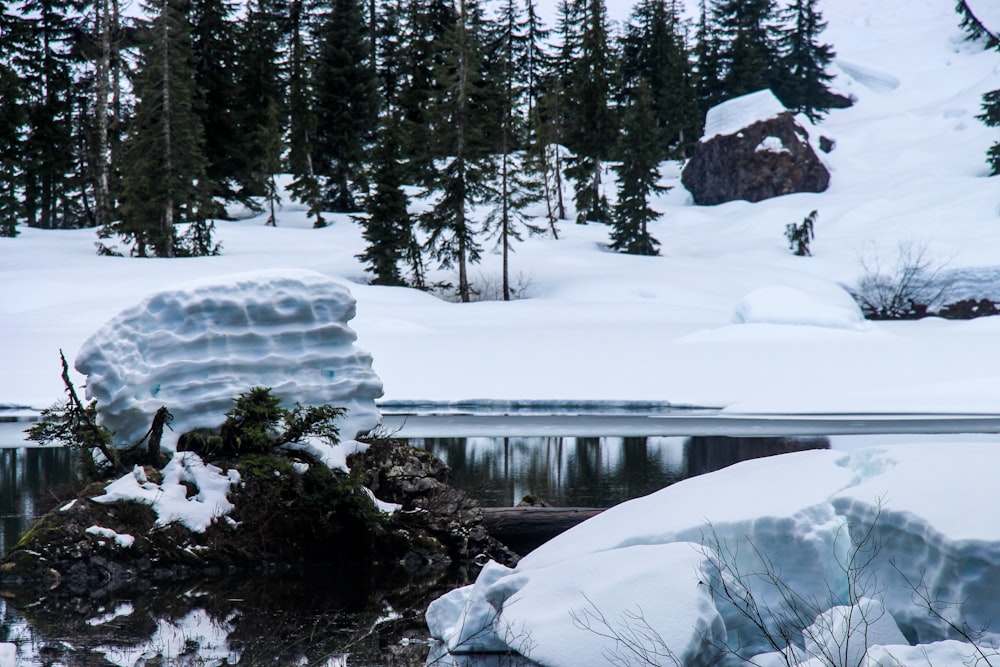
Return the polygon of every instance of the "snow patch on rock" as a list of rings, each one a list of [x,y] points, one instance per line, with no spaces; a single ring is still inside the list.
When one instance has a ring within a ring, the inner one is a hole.
[[[704,134],[700,141],[706,141],[718,135],[732,135],[757,122],[770,119],[788,111],[769,88],[728,100],[709,109],[706,115]]]

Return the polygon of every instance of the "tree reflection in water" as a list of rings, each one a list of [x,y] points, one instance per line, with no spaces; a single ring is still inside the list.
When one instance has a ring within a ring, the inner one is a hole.
[[[410,444],[427,449],[452,467],[453,483],[471,494],[485,506],[514,506],[529,494],[555,506],[574,507],[607,507],[660,489],[684,478],[716,469],[742,460],[805,449],[830,448],[827,438],[801,438],[697,436],[692,437],[547,437],[493,438],[433,438],[411,439]]]

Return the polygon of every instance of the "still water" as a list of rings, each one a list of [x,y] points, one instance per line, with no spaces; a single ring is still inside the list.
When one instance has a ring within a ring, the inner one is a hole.
[[[230,579],[188,582],[180,586],[153,586],[114,598],[53,596],[30,600],[0,599],[0,667],[47,665],[313,665],[338,666],[425,665],[428,649],[422,615],[428,603],[457,582],[385,582],[376,574],[322,571],[305,577],[245,576]],[[511,506],[530,494],[554,506],[605,507],[651,492],[689,476],[701,474],[744,459],[802,449],[861,446],[865,440],[817,437],[738,437],[701,435],[690,437],[563,437],[413,438],[410,443],[433,452],[453,468],[453,482],[487,506]],[[23,448],[16,437],[5,437],[9,448],[0,447],[0,543],[5,553],[38,516],[55,505],[62,489],[73,480],[73,456],[65,449]]]

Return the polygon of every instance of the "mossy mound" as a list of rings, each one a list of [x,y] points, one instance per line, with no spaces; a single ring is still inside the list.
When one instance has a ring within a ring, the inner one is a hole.
[[[58,586],[73,591],[141,590],[153,584],[240,570],[271,571],[316,566],[373,567],[387,574],[428,575],[471,564],[481,554],[511,564],[517,557],[485,533],[478,504],[446,484],[447,467],[427,453],[395,442],[381,442],[351,460],[352,474],[332,470],[301,452],[277,450],[212,461],[221,468],[238,470],[240,482],[232,487],[227,497],[234,507],[226,516],[217,516],[203,533],[194,531],[175,521],[161,526],[151,506],[135,501],[95,502],[94,498],[104,494],[107,481],[90,485],[76,499],[44,515],[0,564],[1,587]],[[369,488],[383,500],[400,504],[403,510],[390,515],[379,510]],[[148,467],[144,477],[155,481],[161,472]],[[201,491],[191,483],[187,491],[189,497]]]

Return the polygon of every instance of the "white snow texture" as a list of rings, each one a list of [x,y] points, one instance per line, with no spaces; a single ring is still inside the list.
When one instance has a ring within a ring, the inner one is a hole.
[[[650,655],[673,655],[685,666],[713,660],[722,641],[759,665],[783,664],[818,665],[876,665],[886,656],[906,654],[912,641],[924,645],[959,639],[947,622],[991,629],[981,640],[992,645],[1000,636],[990,622],[1000,616],[1000,524],[981,511],[1000,503],[993,444],[972,443],[951,446],[945,456],[934,444],[862,449],[851,453],[817,450],[744,462],[705,476],[687,479],[648,496],[618,505],[551,540],[526,556],[513,570],[489,563],[474,585],[455,590],[433,603],[426,614],[431,634],[455,651],[512,647],[544,665],[624,664],[624,654],[637,647]],[[764,636],[725,596],[713,595],[724,579],[733,591],[745,585],[756,603],[776,623],[795,619],[797,627],[774,632],[776,637],[799,636],[805,639],[777,654]],[[914,593],[930,595],[942,617],[931,615]],[[967,643],[942,648],[972,657],[976,648]],[[776,588],[766,572],[774,572],[784,584]],[[945,503],[930,489],[948,489]],[[968,508],[965,516],[955,516],[956,506]]]
[[[297,401],[307,405],[330,404],[348,409],[339,426],[342,439],[349,439],[376,426],[380,415],[373,401],[382,394],[382,384],[372,369],[372,356],[354,346],[356,335],[346,324],[355,316],[355,301],[348,290],[339,283],[312,271],[296,269],[229,275],[156,293],[111,319],[85,342],[76,357],[75,368],[87,377],[87,397],[97,399],[103,423],[117,432],[117,442],[134,442],[144,436],[158,407],[165,406],[173,413],[173,438],[195,428],[220,426],[235,397],[255,386],[267,386],[289,406]],[[164,441],[163,446],[173,448],[176,443]]]
[[[706,115],[704,132],[701,140],[706,141],[718,135],[732,135],[757,122],[768,120],[788,111],[769,88],[728,100],[709,109]]]

